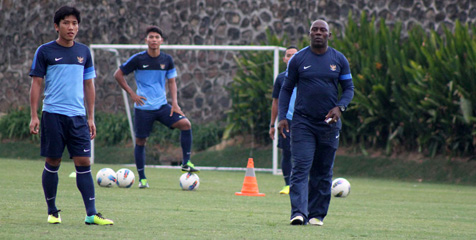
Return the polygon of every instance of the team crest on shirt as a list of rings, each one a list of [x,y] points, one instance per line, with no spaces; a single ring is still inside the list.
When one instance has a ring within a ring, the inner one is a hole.
[[[336,65],[332,65],[331,63],[330,68],[331,71],[336,71]]]
[[[163,69],[165,68],[165,64],[160,64],[160,68]]]
[[[83,57],[79,57],[78,55],[77,59],[79,63],[83,63],[84,59]]]

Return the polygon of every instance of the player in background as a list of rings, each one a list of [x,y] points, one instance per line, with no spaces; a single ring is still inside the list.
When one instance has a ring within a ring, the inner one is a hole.
[[[340,130],[342,125],[340,118],[353,97],[354,89],[349,63],[343,54],[328,46],[328,40],[331,35],[327,21],[317,20],[311,24],[309,35],[310,45],[294,55],[288,64],[286,80],[281,90],[279,101],[279,122],[278,129],[285,138],[284,131],[290,131],[286,117],[293,88],[297,86],[296,98],[291,129],[291,148],[293,163],[290,183],[291,219],[290,224],[295,225],[308,224],[318,226],[323,226],[323,220],[327,214],[331,196],[332,170],[336,151],[338,147]],[[339,99],[338,85],[342,86],[342,94]]]
[[[288,136],[284,139],[279,133],[278,138],[278,147],[282,149],[282,154],[281,167],[285,184],[284,188],[278,193],[283,194],[289,194],[289,182],[292,166],[291,155],[290,142],[289,131],[284,133]],[[278,111],[278,102],[279,94],[285,78],[285,71],[279,74],[276,78],[273,89],[272,95],[273,101],[272,100],[271,116],[270,127],[269,132],[270,138],[274,140],[275,128],[275,122],[277,117]],[[287,65],[290,58],[298,51],[297,47],[293,46],[289,46],[286,50],[283,59],[282,57],[283,62]],[[289,123],[292,118],[292,112],[291,114],[291,118],[288,118]],[[294,102],[290,102],[290,105],[294,106]]]
[[[182,172],[198,172],[190,160],[192,143],[192,134],[191,123],[185,116],[178,104],[176,80],[177,74],[173,60],[171,56],[165,53],[160,51],[160,45],[164,42],[162,31],[158,26],[151,26],[147,28],[145,41],[148,46],[147,50],[138,53],[132,56],[115,71],[114,76],[118,83],[130,96],[134,102],[135,110],[135,116],[134,123],[135,127],[136,143],[134,153],[136,165],[139,176],[139,188],[145,188],[149,187],[145,173],[145,146],[147,139],[151,133],[154,122],[157,121],[172,129],[177,128],[181,131],[180,138],[183,155],[182,164]],[[137,88],[137,92],[134,92],[123,77],[134,71]],[[168,104],[166,96],[166,82],[169,91],[172,103]]]
[[[54,27],[58,34],[58,38],[54,41],[49,42],[40,46],[35,53],[30,73],[32,80],[30,92],[31,121],[29,127],[31,134],[38,134],[41,130],[41,156],[46,157],[42,178],[42,184],[48,209],[48,223],[57,224],[61,223],[60,211],[56,206],[56,201],[58,181],[58,172],[65,146],[67,147],[76,169],[76,184],[82,196],[86,209],[85,223],[97,225],[113,225],[113,221],[102,217],[96,210],[95,203],[95,189],[90,167],[91,141],[97,135],[94,120],[95,89],[93,80],[96,76],[89,48],[85,45],[74,41],[79,29],[80,13],[75,7],[63,6],[56,11],[54,17]],[[37,113],[43,80],[45,84],[41,124]]]

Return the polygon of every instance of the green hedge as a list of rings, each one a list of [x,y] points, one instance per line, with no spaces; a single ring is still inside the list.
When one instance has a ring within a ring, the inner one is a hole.
[[[97,131],[97,136],[94,143],[104,146],[114,146],[124,144],[131,141],[130,130],[127,118],[124,114],[113,114],[101,112],[97,112],[95,116],[95,120]],[[21,108],[11,110],[4,116],[0,118],[0,139],[19,140],[31,140],[36,143],[39,143],[39,135],[30,135],[29,131],[30,113],[29,108],[19,107]],[[193,150],[198,151],[203,150],[219,143],[223,135],[224,129],[223,124],[217,123],[212,123],[200,125],[192,122],[193,140]],[[176,146],[180,146],[179,137],[180,139],[180,130],[172,130],[160,124],[155,124],[153,131],[148,140],[148,144],[171,144]]]
[[[269,143],[270,139],[268,134],[271,115],[272,94],[273,86],[273,73],[274,69],[273,52],[267,51],[244,51],[234,58],[238,66],[238,71],[231,84],[227,89],[233,102],[231,108],[227,113],[227,124],[224,139],[236,134],[251,134],[258,143]],[[267,42],[262,42],[261,45],[281,45],[288,40],[286,36],[281,39],[267,31]],[[287,67],[280,59],[280,69],[283,70]]]
[[[457,21],[454,30],[445,29],[443,34],[432,31],[427,31],[418,26],[407,32],[403,32],[401,22],[389,25],[383,20],[377,23],[363,12],[358,22],[354,21],[350,14],[342,38],[333,38],[329,44],[343,53],[349,60],[355,87],[355,96],[344,117],[343,144],[359,147],[365,153],[368,148],[384,149],[389,154],[410,151],[418,151],[431,156],[442,154],[449,156],[470,156],[476,154],[476,79],[476,50],[475,27],[463,26]],[[267,133],[270,116],[272,67],[272,53],[244,53],[236,59],[239,70],[229,90],[233,101],[232,109],[229,111],[226,137],[234,133],[250,133],[259,141],[268,141]],[[286,40],[268,34],[268,45],[285,45]],[[307,36],[297,45],[302,47],[310,45]]]
[[[9,111],[6,115],[0,117],[0,139],[20,140],[29,139],[33,141],[39,142],[39,135],[31,135],[29,131],[30,115],[30,108],[19,107],[18,109],[13,109]]]
[[[391,27],[382,20],[376,25],[374,19],[368,21],[367,16],[362,14],[359,25],[353,21],[351,15],[345,29],[344,38],[335,40],[331,44],[346,55],[350,63],[355,87],[355,96],[349,110],[345,115],[345,129],[343,134],[347,143],[360,145],[364,148],[369,147],[385,148],[389,154],[401,151],[416,150],[430,155],[443,154],[450,156],[465,156],[476,154],[476,120],[474,107],[476,103],[476,85],[474,77],[476,73],[476,40],[474,27],[463,26],[457,21],[453,31],[445,28],[443,35],[433,31],[427,32],[422,28],[417,26],[403,36],[400,22]]]

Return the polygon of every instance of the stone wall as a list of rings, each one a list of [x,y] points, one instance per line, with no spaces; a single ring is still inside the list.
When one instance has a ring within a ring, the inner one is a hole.
[[[110,0],[65,1],[33,0],[0,0],[0,76],[0,112],[29,104],[29,89],[31,80],[28,75],[34,53],[38,46],[57,37],[53,25],[53,16],[56,9],[66,3],[77,7],[83,12],[77,41],[87,44],[144,44],[144,29],[150,24],[159,25],[164,31],[167,44],[224,45],[243,45],[258,44],[265,39],[267,30],[279,36],[286,34],[291,38],[284,46],[295,43],[306,34],[311,21],[320,18],[327,19],[335,35],[339,36],[346,23],[349,12],[358,17],[362,11],[367,11],[368,15],[386,19],[388,25],[398,21],[403,22],[405,30],[416,24],[439,31],[444,24],[452,28],[456,19],[464,23],[474,24],[476,20],[476,0],[330,0],[307,1],[299,0],[291,1],[273,0],[261,1],[239,0],[177,0]],[[237,69],[233,59],[237,52],[223,51],[167,51],[174,57],[178,73],[179,102],[186,114],[196,123],[207,122],[224,118],[224,112],[232,105],[224,87],[230,84]],[[97,100],[96,109],[101,111],[116,112],[125,111],[120,89],[111,75],[117,68],[115,55],[111,52],[100,50],[95,50]],[[119,55],[121,63],[138,50],[122,50]],[[271,90],[272,79],[266,79],[270,84]],[[128,82],[133,83],[131,76]]]

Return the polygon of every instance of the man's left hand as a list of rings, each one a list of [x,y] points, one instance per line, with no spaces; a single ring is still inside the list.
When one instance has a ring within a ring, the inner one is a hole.
[[[341,112],[339,108],[339,107],[335,106],[337,107],[332,108],[325,117],[325,120],[330,119],[328,118],[332,119],[328,122],[326,123],[330,124],[335,123],[340,119],[342,113]]]

